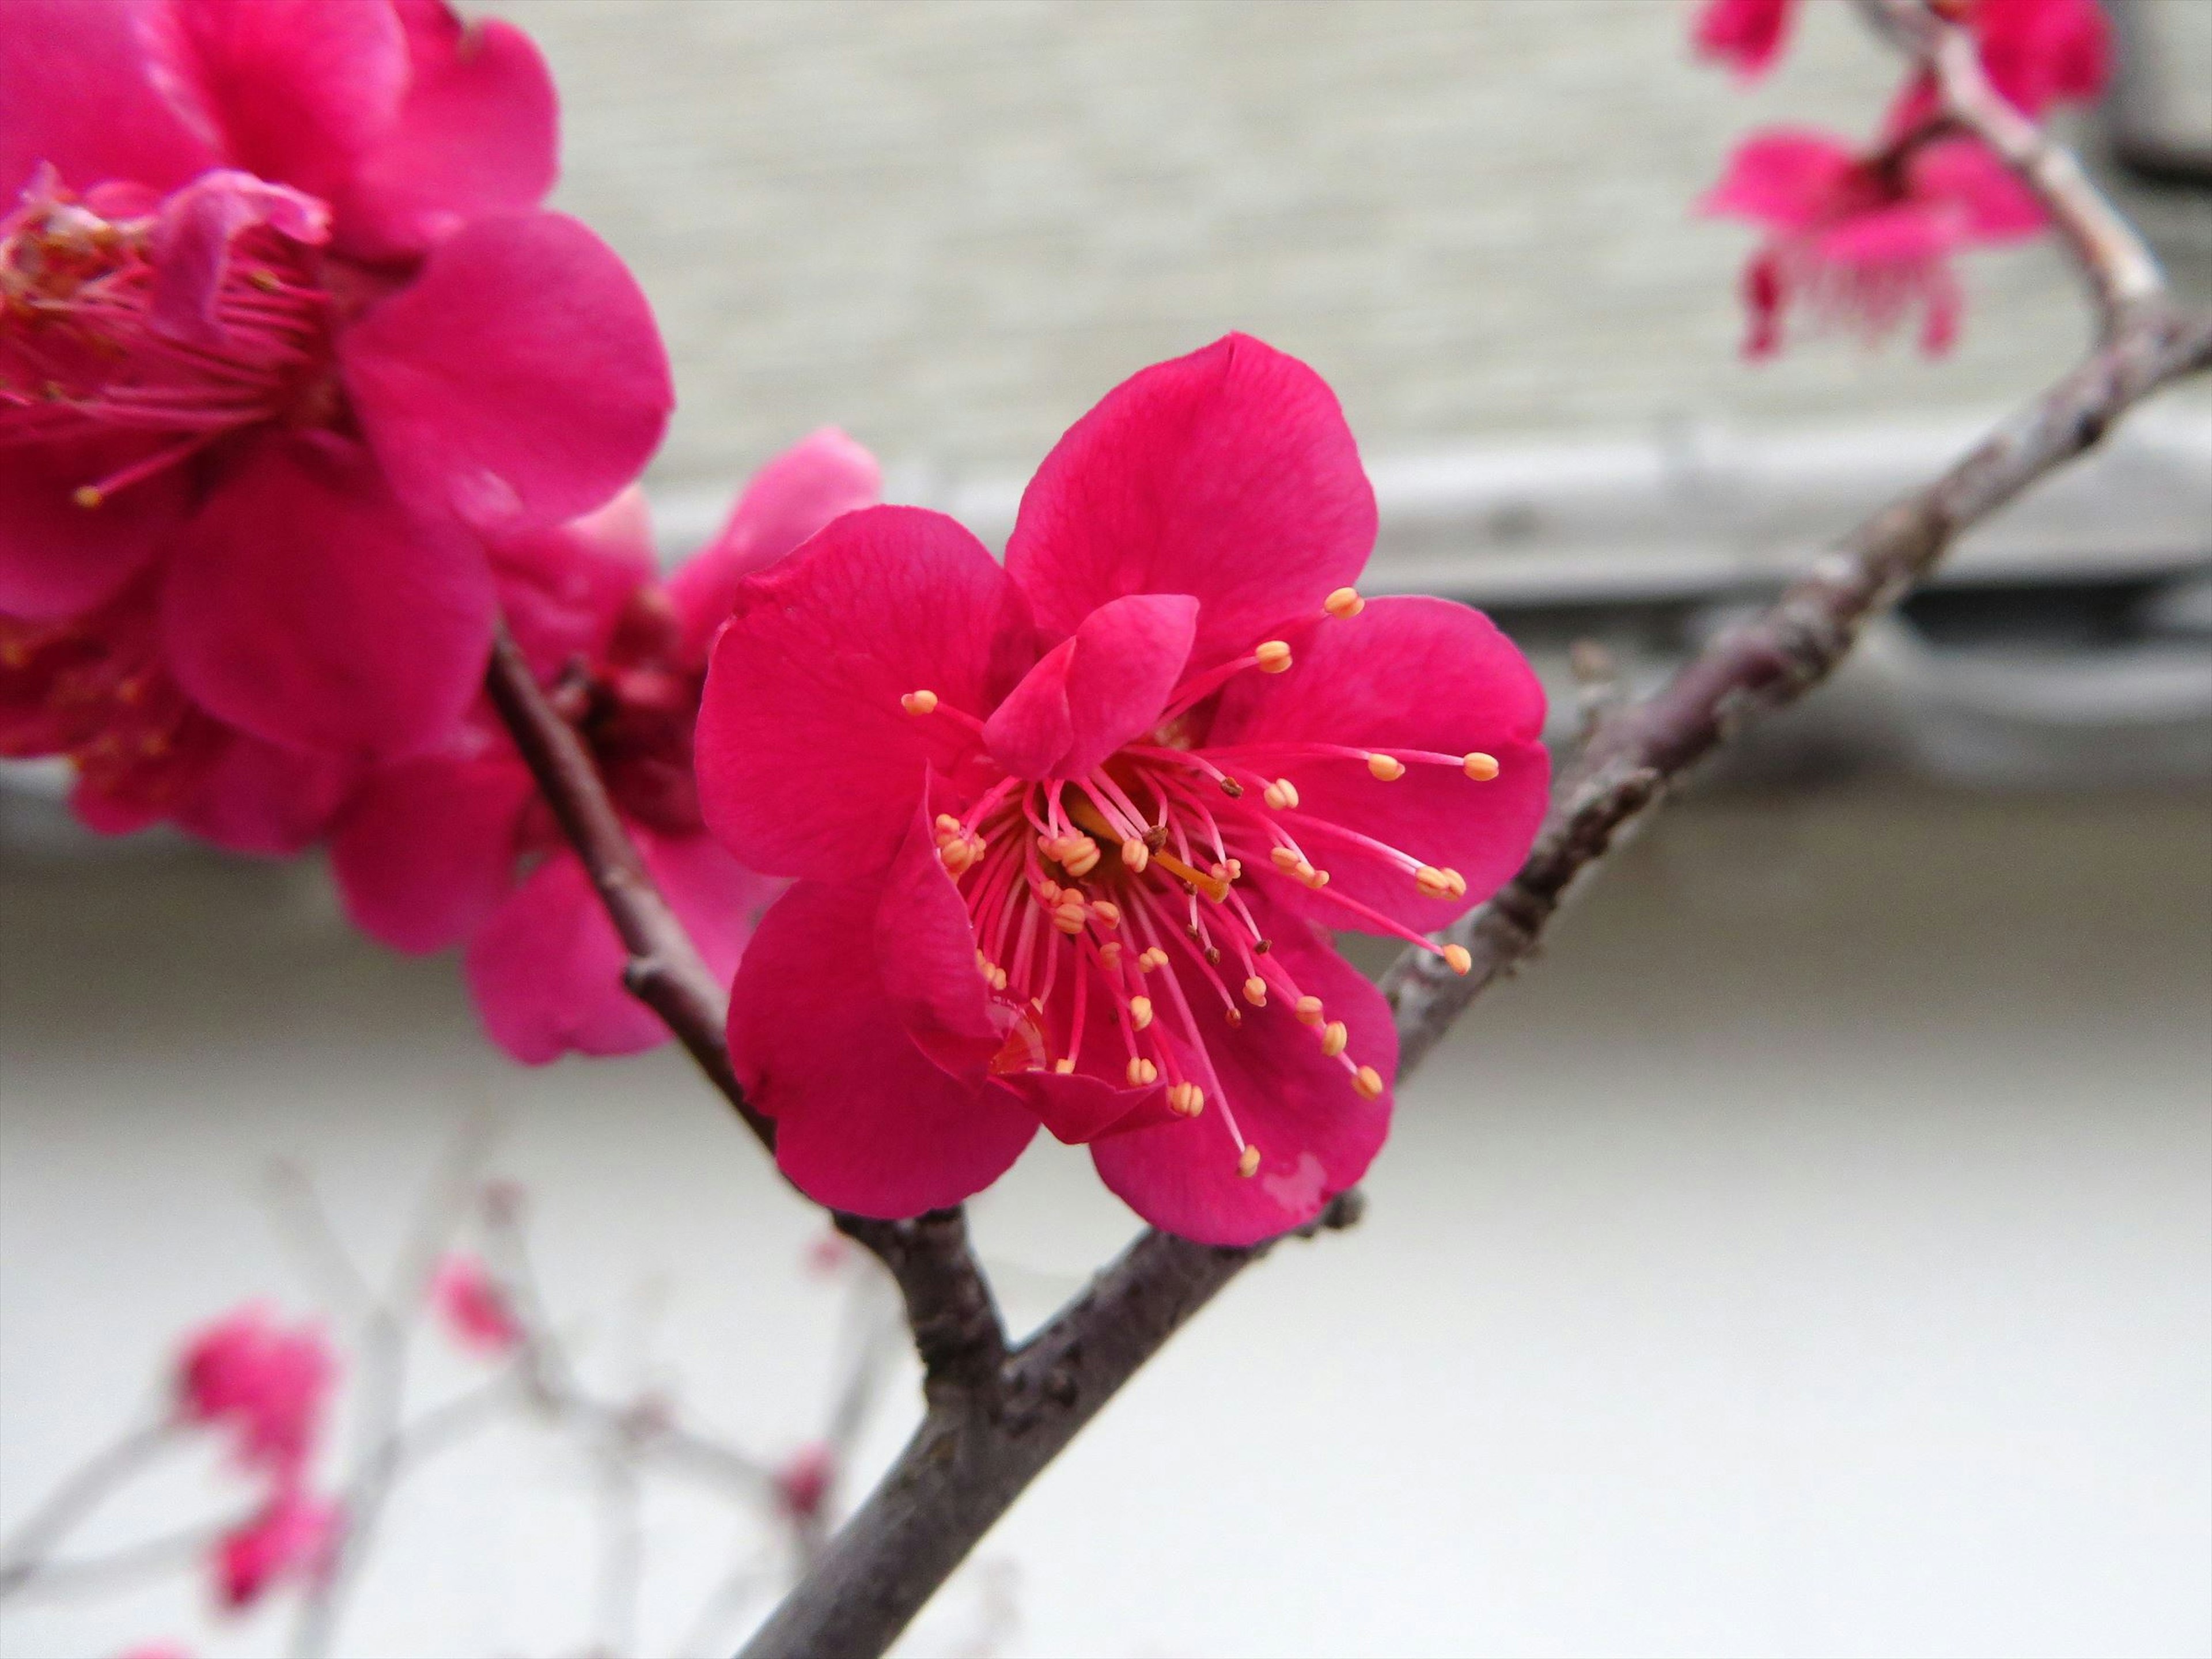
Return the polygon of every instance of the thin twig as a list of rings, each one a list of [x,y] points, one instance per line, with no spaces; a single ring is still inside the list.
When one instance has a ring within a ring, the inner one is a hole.
[[[43,1573],[52,1550],[107,1496],[178,1443],[176,1419],[165,1417],[133,1429],[96,1453],[66,1478],[0,1547],[0,1599],[5,1598]]]

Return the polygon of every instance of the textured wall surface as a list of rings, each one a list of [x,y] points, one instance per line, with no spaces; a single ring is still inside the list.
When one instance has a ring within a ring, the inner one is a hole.
[[[2048,246],[1977,257],[1966,273],[1973,303],[1963,349],[1942,364],[1831,338],[1762,368],[1740,362],[1734,280],[1750,233],[1692,213],[1738,133],[1778,118],[1870,131],[1898,70],[1840,4],[1815,4],[1780,72],[1748,93],[1687,54],[1687,4],[1668,0],[1417,0],[1344,5],[1139,0],[1098,3],[846,0],[501,0],[544,44],[564,88],[568,167],[560,198],[633,259],[665,324],[683,401],[661,480],[713,483],[819,422],[842,422],[890,460],[1019,477],[1095,396],[1134,368],[1242,326],[1310,359],[1337,385],[1370,453],[1397,453],[1510,433],[1620,432],[1686,418],[1828,423],[1892,412],[2006,402],[2043,380],[2085,337],[2067,270]]]

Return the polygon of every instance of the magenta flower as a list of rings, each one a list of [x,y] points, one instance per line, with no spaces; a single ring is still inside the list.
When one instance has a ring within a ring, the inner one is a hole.
[[[833,1449],[826,1443],[814,1442],[799,1448],[775,1474],[772,1485],[778,1505],[787,1518],[804,1523],[818,1520],[836,1475],[836,1459]]]
[[[1983,145],[1967,137],[1936,138],[1863,156],[1821,132],[1774,128],[1753,135],[1737,148],[1724,178],[1700,203],[1700,211],[1749,219],[1769,233],[1746,267],[1742,286],[1750,321],[1745,355],[1760,358],[1780,349],[1785,313],[1802,301],[1824,322],[1855,327],[1871,340],[1890,331],[1917,311],[1922,315],[1919,344],[1931,356],[1947,350],[1955,339],[1964,301],[1949,257],[1963,248],[2017,240],[2037,233],[2046,221],[2036,200]]]
[[[99,608],[146,570],[158,572],[162,651],[180,688],[210,714],[269,742],[339,751],[398,750],[435,739],[469,702],[482,672],[496,604],[482,536],[519,537],[597,507],[634,477],[659,440],[672,401],[666,362],[644,299],[617,257],[578,223],[536,210],[555,173],[555,105],[544,68],[525,36],[497,21],[464,26],[434,0],[134,0],[126,5],[17,0],[0,35],[0,189],[22,194],[0,226],[0,612],[50,621]]]
[[[1780,56],[1795,15],[1796,0],[1705,0],[1692,24],[1692,44],[1700,56],[1727,64],[1747,80],[1765,73]]]
[[[312,1580],[327,1571],[341,1532],[342,1516],[338,1505],[314,1498],[294,1482],[281,1483],[262,1510],[216,1541],[214,1564],[220,1600],[226,1609],[240,1610],[252,1605],[275,1586],[288,1580]]]
[[[628,496],[591,520],[498,545],[494,553],[503,603],[518,640],[589,746],[646,864],[708,964],[725,979],[733,975],[757,915],[781,886],[750,872],[705,833],[692,769],[692,732],[711,640],[744,576],[783,556],[838,514],[877,500],[879,479],[873,459],[839,432],[823,430],[771,461],[750,483],[715,543],[662,583],[658,581],[641,499]],[[626,954],[580,861],[562,840],[518,754],[487,707],[481,706],[439,750],[374,770],[336,825],[332,866],[356,924],[396,949],[425,952],[465,942],[467,979],[489,1035],[519,1061],[538,1065],[571,1051],[605,1055],[640,1051],[667,1041],[666,1028],[622,988]]]
[[[295,1479],[311,1452],[337,1366],[326,1340],[313,1325],[283,1330],[263,1306],[248,1304],[192,1336],[179,1362],[176,1385],[179,1413],[185,1420],[227,1428],[235,1437],[240,1463],[274,1474],[282,1484]]]
[[[125,834],[165,820],[233,851],[272,854],[295,854],[320,836],[361,769],[349,759],[271,744],[208,714],[178,688],[161,653],[158,611],[151,583],[142,580],[100,610],[82,617],[40,623],[0,617],[0,755],[13,758],[66,757],[76,770],[70,805],[79,819],[102,834]]]
[[[1325,927],[1420,939],[1498,885],[1524,856],[1547,799],[1541,690],[1521,654],[1479,613],[1433,599],[1361,599],[1352,588],[1375,537],[1375,501],[1334,395],[1308,368],[1253,339],[1233,336],[1119,386],[1061,440],[1026,491],[1003,568],[953,520],[891,507],[846,515],[743,590],[714,653],[697,736],[701,797],[712,829],[747,866],[799,879],[765,917],[736,979],[729,1031],[734,1064],[758,1106],[777,1120],[777,1160],[801,1189],[830,1206],[896,1217],[960,1200],[998,1177],[1039,1127],[1090,1149],[1103,1180],[1148,1220],[1197,1240],[1249,1243],[1303,1222],[1364,1170],[1387,1131],[1396,1041],[1382,996],[1328,947]]]
[[[503,1290],[477,1257],[456,1254],[441,1261],[430,1286],[431,1301],[449,1333],[462,1346],[495,1356],[512,1351],[522,1340],[523,1330]]]

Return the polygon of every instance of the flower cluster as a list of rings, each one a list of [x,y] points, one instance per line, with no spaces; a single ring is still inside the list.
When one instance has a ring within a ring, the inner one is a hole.
[[[1781,349],[1785,316],[1802,305],[1820,319],[1879,338],[1918,313],[1920,349],[1931,356],[1946,352],[1956,338],[1964,299],[1949,260],[1956,252],[2032,237],[2047,222],[2039,204],[1991,151],[1944,118],[1936,88],[1923,70],[1903,86],[1870,146],[1802,127],[1756,131],[1738,146],[1722,179],[1700,202],[1703,212],[1746,219],[1767,232],[1743,272],[1747,356],[1765,357]],[[2110,76],[2109,24],[2094,0],[1952,0],[1941,8],[1972,31],[1990,84],[2025,114],[2036,118],[2057,102],[2094,100]],[[1750,78],[1765,72],[1782,53],[1796,9],[1796,0],[1706,0],[1693,26],[1697,49]]]
[[[953,520],[917,509],[884,507],[840,517],[787,561],[744,583],[714,649],[697,735],[705,820],[741,862],[797,881],[767,915],[738,973],[728,1030],[733,1061],[756,1103],[777,1120],[777,1158],[798,1186],[828,1205],[893,1217],[958,1201],[997,1178],[1042,1126],[1090,1150],[1103,1181],[1152,1223],[1196,1240],[1247,1243],[1303,1223],[1363,1173],[1387,1131],[1396,1040],[1381,994],[1331,949],[1324,928],[1374,931],[1437,951],[1464,972],[1465,952],[1425,939],[1500,884],[1522,861],[1547,799],[1542,692],[1522,655],[1477,611],[1431,599],[1363,599],[1353,586],[1376,534],[1374,499],[1334,398],[1311,369],[1253,339],[1236,336],[1126,381],[1065,435],[1025,492],[1003,568]]]
[[[0,753],[70,755],[79,762],[78,809],[99,828],[125,829],[166,816],[233,847],[294,851],[337,809],[353,765],[434,742],[463,714],[483,674],[498,605],[493,550],[600,507],[635,477],[657,444],[672,400],[667,364],[646,301],[617,258],[580,224],[538,207],[556,173],[556,100],[536,49],[502,22],[463,24],[436,0],[138,0],[111,5],[22,0],[0,43],[0,190],[18,193],[0,221]]]
[[[343,1522],[337,1504],[312,1496],[307,1474],[337,1366],[325,1336],[311,1325],[285,1330],[259,1305],[248,1305],[217,1321],[190,1339],[179,1361],[173,1389],[179,1420],[215,1428],[228,1437],[236,1465],[264,1482],[265,1498],[254,1515],[217,1540],[214,1566],[219,1594],[226,1607],[243,1608],[286,1578],[310,1578],[325,1568]]]

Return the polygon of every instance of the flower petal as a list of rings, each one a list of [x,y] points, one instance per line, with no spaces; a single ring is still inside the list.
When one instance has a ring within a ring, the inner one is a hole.
[[[401,7],[412,72],[407,93],[391,128],[364,157],[339,201],[342,246],[365,258],[422,251],[477,214],[534,210],[550,189],[557,173],[557,100],[550,75],[536,46],[519,28],[495,18],[462,20],[441,0]]]
[[[337,194],[361,158],[390,131],[406,89],[408,68],[404,35],[391,5],[374,0],[146,0],[140,15],[155,84],[230,165],[328,198]]]
[[[824,428],[768,461],[756,471],[714,541],[669,576],[665,586],[681,621],[680,652],[689,659],[702,659],[733,604],[738,587],[744,578],[782,559],[837,516],[876,503],[881,494],[880,468],[870,453],[836,428]]]
[[[481,754],[428,757],[379,768],[367,781],[331,838],[331,866],[349,918],[362,929],[396,950],[417,952],[441,950],[468,938],[495,911],[514,884],[521,821],[533,789],[529,775],[515,755],[489,747]]]
[[[1350,1030],[1347,1056],[1379,1072],[1386,1085],[1379,1098],[1367,1102],[1354,1090],[1340,1060],[1323,1056],[1314,1031],[1300,1024],[1281,998],[1246,1013],[1240,1027],[1206,1027],[1206,1055],[1217,1083],[1200,1116],[1093,1140],[1091,1153],[1101,1178],[1142,1218],[1164,1231],[1204,1243],[1244,1246],[1312,1220],[1329,1200],[1361,1179],[1388,1133],[1397,1043],[1388,1006],[1379,992],[1301,923],[1261,908],[1255,914],[1271,932],[1279,961],[1306,993],[1322,997],[1330,1018],[1345,1021]],[[1224,1103],[1261,1158],[1254,1178],[1239,1176],[1237,1147],[1227,1131]]]
[[[570,519],[602,505],[639,473],[661,437],[674,399],[667,360],[645,296],[616,254],[579,222],[557,214],[526,214],[476,218],[431,251],[417,279],[372,310],[337,341],[343,377],[373,446],[402,495],[426,513],[452,513],[485,532],[511,533]]]
[[[1033,659],[1035,636],[1022,598],[981,544],[954,520],[921,509],[881,507],[846,514],[824,529],[799,553],[745,582],[714,650],[697,730],[697,772],[707,823],[742,863],[769,872],[837,881],[884,869],[907,831],[927,769],[953,780],[977,746],[973,729],[949,713],[911,715],[901,708],[903,695],[922,690],[974,717],[991,708]]]
[[[346,757],[312,754],[270,744],[244,732],[234,732],[215,763],[173,815],[177,823],[189,832],[232,852],[275,857],[295,855],[320,839],[360,779],[361,766]]]
[[[514,1059],[526,1065],[548,1064],[572,1050],[602,1055],[642,1052],[667,1040],[668,1032],[649,1009],[628,994],[622,981],[628,957],[579,858],[564,848],[555,850],[505,899],[471,940],[465,957],[465,972],[487,1035]]]
[[[777,1163],[793,1182],[820,1203],[876,1217],[905,1217],[961,1201],[989,1184],[1010,1166],[1035,1133],[1037,1120],[1007,1091],[989,1082],[975,1086],[953,1079],[924,1055],[907,1035],[878,976],[871,935],[881,902],[880,884],[864,881],[839,885],[802,881],[770,908],[739,969],[732,995],[729,1034],[732,1063],[752,1103],[777,1121]]]
[[[1200,609],[1195,599],[1183,594],[1147,594],[1110,601],[1086,617],[1073,635],[1042,658],[987,722],[984,734],[995,758],[1013,775],[1030,778],[1082,777],[1100,765],[1123,744],[1156,726],[1190,653]]]
[[[1858,162],[1848,146],[1827,134],[1814,130],[1783,128],[1760,131],[1740,143],[1731,155],[1723,177],[1698,203],[1698,211],[1708,215],[1739,217],[1778,229],[1802,231],[1824,223],[1835,214],[1844,185]]]
[[[886,998],[915,1044],[949,1073],[978,1085],[1002,1042],[978,969],[976,939],[957,887],[938,856],[926,794],[918,793],[914,821],[886,874],[874,924],[873,945]]]
[[[1370,600],[1360,614],[1314,629],[1289,672],[1275,676],[1241,675],[1224,692],[1204,750],[1247,750],[1243,764],[1267,776],[1288,776],[1298,791],[1299,808],[1281,816],[1332,881],[1316,894],[1262,870],[1283,902],[1328,927],[1375,930],[1335,901],[1347,896],[1423,933],[1445,925],[1510,878],[1526,855],[1548,803],[1549,761],[1540,744],[1546,696],[1524,656],[1480,611],[1433,598],[1387,597]],[[1455,766],[1414,762],[1395,781],[1379,781],[1360,758],[1303,759],[1296,746],[1310,742],[1388,754],[1395,750],[1492,756],[1500,764],[1497,777],[1477,783]],[[1457,870],[1468,884],[1463,899],[1423,898],[1410,876],[1358,853],[1329,826],[1334,823],[1395,847],[1431,866]]]
[[[1989,148],[1976,139],[1959,138],[1925,145],[1915,151],[1907,165],[1911,193],[1917,198],[1948,204],[1960,215],[1962,238],[1972,241],[2002,241],[2039,234],[2048,223],[2047,216],[2032,192]]]
[[[114,596],[181,526],[185,514],[186,481],[182,469],[168,468],[106,497],[94,508],[79,506],[74,491],[127,465],[144,452],[144,444],[107,441],[45,444],[0,450],[0,614],[51,621],[92,609]]]
[[[363,455],[335,441],[265,443],[228,477],[183,535],[164,587],[164,633],[173,671],[185,690],[216,715],[273,742],[332,751],[400,753],[435,740],[453,725],[475,694],[487,661],[496,600],[482,547],[454,526],[415,520],[400,507]]]
[[[70,186],[80,191],[108,179],[134,181],[161,191],[181,183],[219,159],[204,137],[191,130],[155,88],[132,9],[120,4],[85,4],[82,0],[10,0],[0,44],[0,201],[11,201],[42,161],[52,164]]]
[[[1062,437],[1025,491],[1007,551],[1007,567],[1050,635],[1070,635],[1096,607],[1130,594],[1187,592],[1201,602],[1192,665],[1198,668],[1243,653],[1272,626],[1319,610],[1327,594],[1354,580],[1374,545],[1375,501],[1335,396],[1311,368],[1249,337],[1232,334],[1199,352],[1146,369],[1110,392]]]
[[[732,979],[763,914],[788,884],[745,869],[706,834],[665,835],[636,826],[632,834],[650,873],[712,975],[725,985]]]
[[[532,666],[542,677],[554,677],[575,656],[596,659],[605,653],[627,605],[658,574],[643,489],[633,485],[596,512],[557,526],[489,540],[488,546],[503,617]]]

